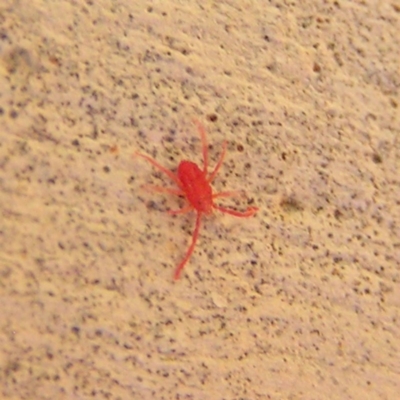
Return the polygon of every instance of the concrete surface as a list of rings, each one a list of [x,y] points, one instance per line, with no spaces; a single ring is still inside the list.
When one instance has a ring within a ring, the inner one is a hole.
[[[0,397],[4,399],[308,399],[396,399],[400,390],[400,234],[399,55],[400,1],[197,1],[87,1],[1,0],[0,7]],[[254,218],[240,219],[218,213],[204,220],[197,247],[180,280],[173,282],[173,271],[187,250],[196,215],[169,216],[164,210],[181,207],[185,201],[170,195],[150,193],[143,189],[143,184],[174,185],[133,153],[145,152],[173,171],[183,157],[201,163],[201,148],[193,117],[205,124],[210,145],[211,165],[215,164],[224,139],[228,141],[226,161],[214,183],[214,190],[246,190],[244,198],[222,199],[219,203],[242,210],[253,204],[261,209]]]

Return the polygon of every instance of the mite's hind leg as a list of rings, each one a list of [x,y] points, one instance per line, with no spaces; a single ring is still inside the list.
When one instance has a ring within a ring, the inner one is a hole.
[[[178,266],[175,271],[174,276],[174,280],[178,280],[183,269],[193,252],[198,238],[200,227],[201,218],[201,214],[202,213],[198,212],[196,222],[195,228],[192,237],[192,241],[190,246],[184,258]]]

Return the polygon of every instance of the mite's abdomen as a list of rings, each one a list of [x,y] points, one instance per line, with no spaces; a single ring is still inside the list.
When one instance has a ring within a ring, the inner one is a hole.
[[[203,172],[195,163],[188,161],[182,161],[179,165],[177,174],[182,186],[188,200],[195,209],[201,212],[208,214],[212,212],[212,190],[210,185],[207,181],[206,177]]]

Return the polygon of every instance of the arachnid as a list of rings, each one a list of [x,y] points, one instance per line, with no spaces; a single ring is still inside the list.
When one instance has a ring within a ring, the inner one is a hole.
[[[226,152],[227,142],[224,140],[222,151],[218,161],[213,171],[209,175],[208,170],[208,150],[205,129],[200,123],[196,121],[197,126],[201,137],[203,158],[203,167],[201,170],[198,165],[190,161],[185,160],[180,162],[178,169],[176,174],[157,163],[154,159],[147,155],[136,152],[136,155],[146,160],[176,183],[178,189],[155,186],[149,187],[156,192],[165,193],[181,196],[186,198],[188,202],[186,206],[178,210],[171,210],[167,212],[172,215],[183,214],[193,210],[197,212],[197,217],[191,243],[183,259],[177,267],[174,274],[174,280],[179,279],[182,270],[192,254],[194,250],[199,233],[201,220],[203,214],[211,214],[214,209],[238,217],[249,217],[253,215],[258,211],[258,207],[249,207],[246,211],[241,212],[226,208],[215,204],[214,200],[221,197],[228,197],[238,194],[230,191],[215,193],[212,192],[211,184],[218,172],[222,164]]]

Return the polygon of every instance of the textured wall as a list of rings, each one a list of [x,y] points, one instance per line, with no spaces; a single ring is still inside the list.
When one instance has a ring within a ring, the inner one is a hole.
[[[4,399],[247,399],[396,399],[400,390],[400,128],[399,1],[290,1],[86,1],[2,0],[0,6],[0,398]],[[185,205],[183,198],[145,191],[144,183],[173,187],[173,182],[133,154],[144,151],[173,172],[183,157],[201,164],[201,145],[193,117],[206,125],[212,167],[216,162],[224,140],[228,142],[227,158],[213,184],[215,190],[246,190],[246,196],[217,200],[240,211],[253,204],[261,209],[253,218],[240,219],[217,212],[204,220],[196,250],[178,282],[173,281],[173,272],[189,245],[196,214],[170,216],[164,211]]]

